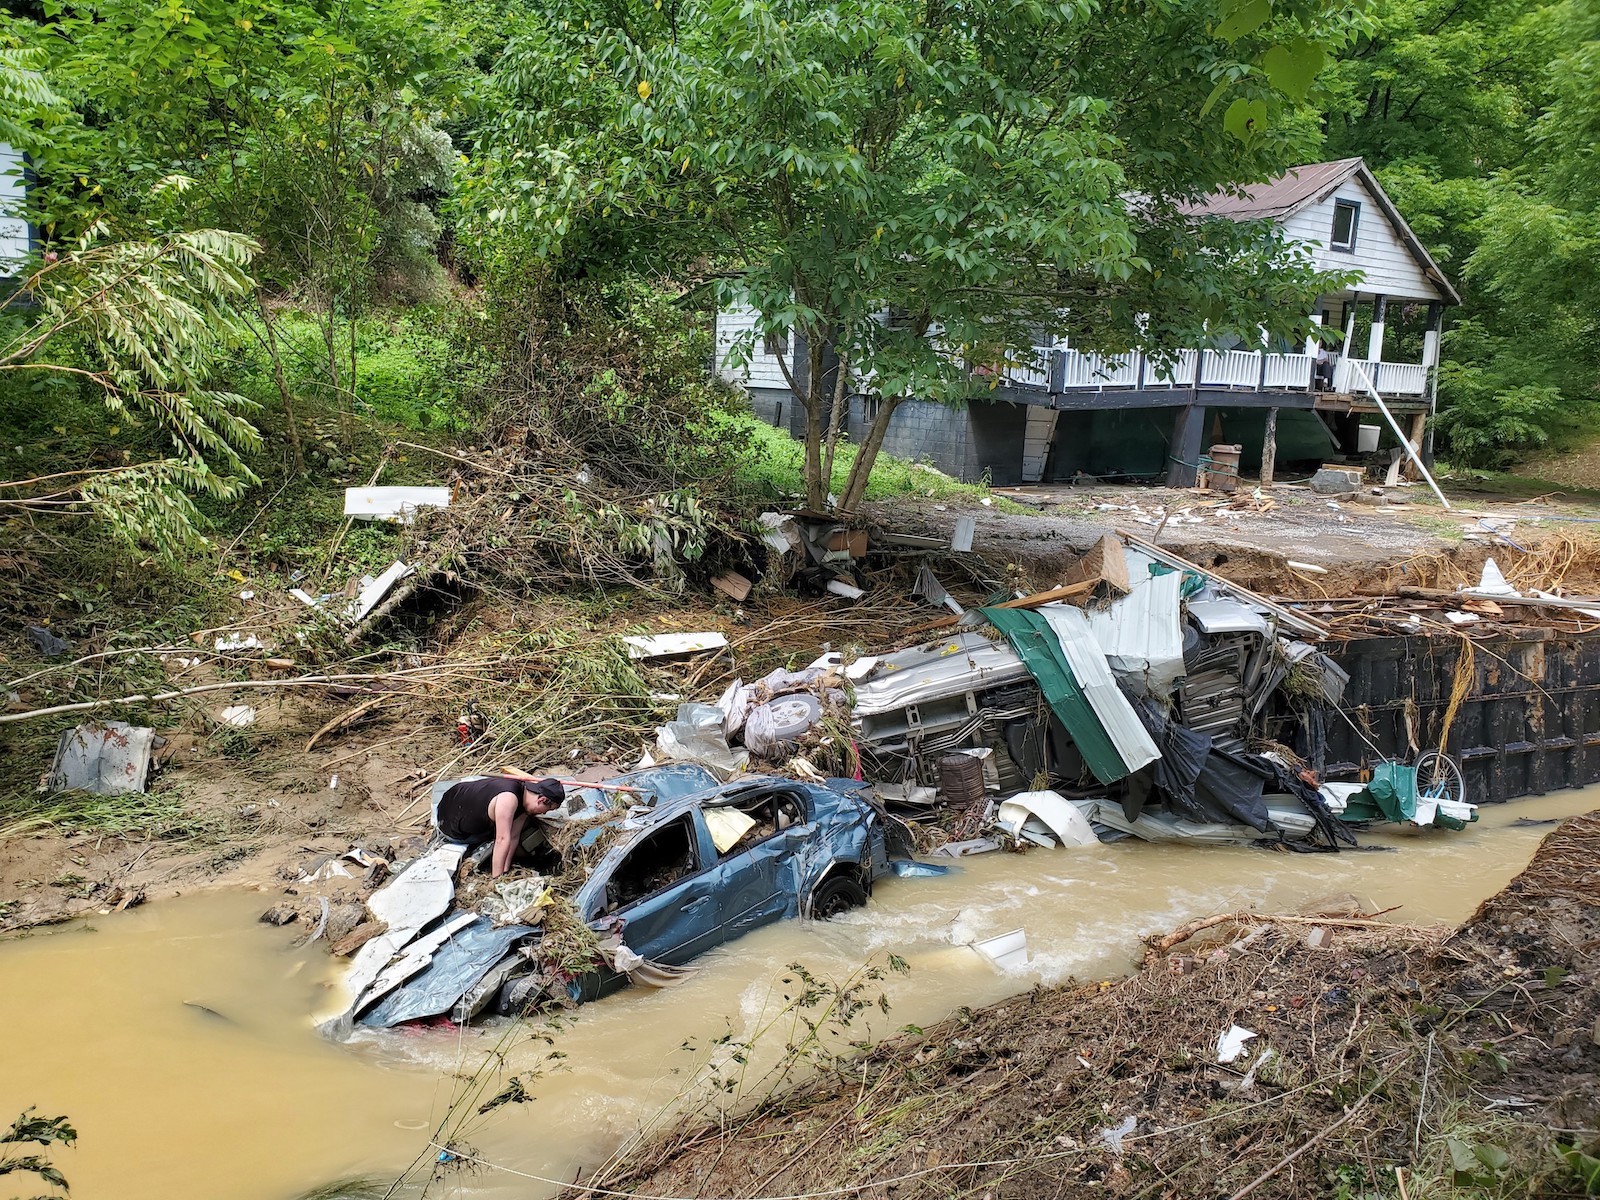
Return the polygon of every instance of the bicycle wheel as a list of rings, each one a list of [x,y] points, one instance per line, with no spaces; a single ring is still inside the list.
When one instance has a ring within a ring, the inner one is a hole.
[[[1436,750],[1430,750],[1420,755],[1416,762],[1418,797],[1429,800],[1461,803],[1465,801],[1465,782],[1461,768],[1453,758]]]

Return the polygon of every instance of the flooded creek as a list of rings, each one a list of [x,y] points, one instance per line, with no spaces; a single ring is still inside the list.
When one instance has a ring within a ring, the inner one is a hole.
[[[335,967],[320,949],[289,950],[295,931],[255,923],[272,898],[260,893],[211,893],[169,901],[0,943],[0,1019],[6,1032],[0,1083],[0,1120],[28,1107],[68,1115],[81,1136],[77,1147],[54,1155],[79,1200],[287,1200],[321,1184],[357,1175],[391,1179],[421,1154],[456,1091],[490,1054],[508,1049],[510,1070],[529,1070],[549,1048],[505,1027],[365,1033],[333,1046],[311,1032],[309,1014],[328,1005]],[[1332,893],[1354,892],[1406,922],[1460,921],[1522,868],[1549,827],[1518,827],[1516,820],[1574,815],[1600,805],[1600,788],[1493,806],[1465,833],[1363,834],[1362,843],[1385,851],[1316,856],[1125,842],[1086,850],[984,855],[946,878],[886,880],[868,908],[827,924],[788,922],[758,931],[699,961],[703,969],[670,991],[631,989],[576,1011],[555,1039],[563,1068],[527,1083],[536,1099],[473,1117],[459,1134],[481,1157],[509,1170],[451,1174],[435,1194],[509,1197],[544,1195],[550,1188],[526,1177],[571,1178],[672,1102],[715,1038],[751,1036],[779,1003],[776,985],[790,962],[838,979],[888,951],[908,959],[911,971],[882,981],[892,1006],[870,1029],[878,1036],[1047,983],[1119,974],[1136,958],[1141,937],[1195,917],[1237,909],[1287,910]],[[1033,964],[1015,975],[999,976],[964,944],[1016,928],[1026,930]],[[500,1087],[497,1074],[471,1108]]]

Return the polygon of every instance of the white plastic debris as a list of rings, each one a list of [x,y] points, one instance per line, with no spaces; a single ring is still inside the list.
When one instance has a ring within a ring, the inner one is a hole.
[[[1088,820],[1079,809],[1064,797],[1052,791],[1036,791],[1018,794],[1000,805],[997,820],[1014,838],[1022,837],[1031,817],[1041,822],[1061,845],[1071,847],[1098,845],[1098,840]]]
[[[418,510],[425,507],[448,508],[450,500],[450,487],[389,486],[385,487],[355,487],[346,489],[344,515],[355,519],[395,521],[404,524],[412,523]]]
[[[637,660],[668,657],[728,648],[728,641],[725,635],[719,632],[702,632],[686,634],[663,634],[643,636],[627,636],[622,639],[627,646],[629,658]]]
[[[976,529],[976,518],[971,516],[962,516],[957,519],[954,532],[951,539],[950,548],[957,552],[968,552],[972,550],[974,536]]]
[[[1495,560],[1491,557],[1485,560],[1478,586],[1472,591],[1483,594],[1506,596],[1516,596],[1520,594],[1511,587]]]
[[[254,724],[257,718],[257,712],[253,707],[246,705],[231,705],[226,707],[221,711],[220,718],[221,723],[230,727],[243,728]]]
[[[1137,1129],[1137,1119],[1130,1113],[1118,1126],[1101,1129],[1097,1136],[1099,1141],[1106,1145],[1113,1155],[1120,1157],[1123,1152],[1123,1140]]]
[[[832,579],[826,586],[826,590],[831,593],[848,599],[857,600],[863,598],[866,594],[864,590],[839,579]]]
[[[360,591],[349,607],[348,618],[353,623],[358,623],[366,618],[385,598],[398,582],[414,573],[415,567],[397,559],[381,576],[364,583]]]
[[[1258,1036],[1255,1032],[1234,1024],[1224,1031],[1219,1037],[1216,1049],[1217,1062],[1225,1064],[1235,1062],[1244,1051],[1246,1042]]]
[[[970,943],[972,949],[1002,973],[1009,973],[1025,969],[1028,964],[1028,957],[1025,930],[1017,929],[1004,934]]]
[[[214,646],[217,651],[223,652],[232,651],[265,649],[265,644],[256,634],[248,634],[232,633],[215,639]]]
[[[298,882],[321,882],[336,878],[352,878],[351,872],[339,863],[338,859],[330,859],[318,867],[316,871],[309,873],[303,870],[299,873]]]

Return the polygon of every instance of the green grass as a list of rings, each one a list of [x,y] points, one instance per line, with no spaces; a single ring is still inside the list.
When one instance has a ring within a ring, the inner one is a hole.
[[[774,498],[804,495],[804,445],[783,431],[767,425],[746,414],[730,419],[744,424],[750,443],[749,453],[737,470],[737,480],[745,489]],[[927,465],[880,453],[875,462],[865,497],[868,501],[914,496],[938,499],[961,498],[980,500],[992,496],[986,484],[965,484]],[[858,449],[854,444],[842,443],[836,455],[830,491],[835,495],[843,490]],[[997,496],[992,505],[998,511],[1025,513],[1032,510]]]
[[[1445,541],[1456,543],[1464,539],[1465,531],[1459,518],[1454,519],[1447,517],[1428,514],[1411,517],[1411,524]]]
[[[1452,489],[1516,499],[1531,499],[1543,496],[1555,496],[1561,503],[1600,505],[1600,489],[1577,487],[1549,480],[1507,472],[1460,468],[1452,468],[1442,463],[1435,473],[1441,484]]]
[[[64,833],[89,832],[124,838],[141,837],[181,840],[222,836],[227,832],[225,820],[188,811],[179,789],[169,787],[156,792],[103,796],[85,792],[68,792],[45,797],[28,798],[14,792],[0,799],[0,843],[15,837],[33,835],[48,829]]]

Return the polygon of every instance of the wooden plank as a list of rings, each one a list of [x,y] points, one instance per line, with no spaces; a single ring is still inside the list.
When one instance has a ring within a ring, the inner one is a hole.
[[[1006,609],[1028,609],[1091,592],[1100,581],[1096,579],[1056,588],[986,607]],[[958,623],[962,618],[951,615],[910,629],[906,633],[916,633],[949,627]]]
[[[1124,543],[1112,534],[1106,534],[1066,571],[1059,586],[1067,587],[1082,583],[1103,581],[1120,594],[1128,594],[1131,590]]]

